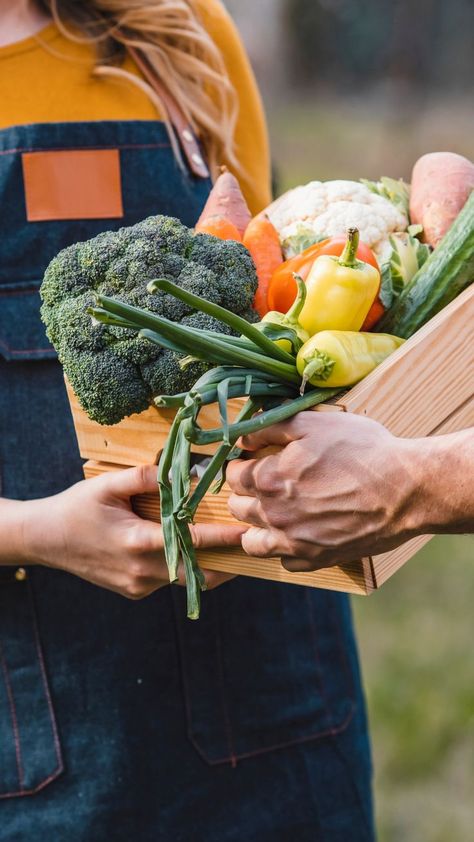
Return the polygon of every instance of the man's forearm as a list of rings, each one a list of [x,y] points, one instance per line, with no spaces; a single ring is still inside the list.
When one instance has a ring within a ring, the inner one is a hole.
[[[474,429],[442,436],[413,439],[395,437],[382,426],[370,419],[348,413],[320,413],[306,412],[283,424],[279,424],[244,438],[242,448],[255,452],[268,445],[281,445],[279,453],[262,458],[232,461],[228,466],[227,480],[233,492],[229,499],[229,508],[236,518],[252,526],[243,537],[243,547],[250,555],[286,558],[285,567],[294,570],[313,569],[390,551],[411,538],[424,534],[474,532]]]
[[[441,533],[467,533],[474,532],[474,427],[467,430],[446,435],[414,440],[414,468],[420,471],[419,496],[419,508],[415,500],[414,516],[421,518],[416,530],[424,534]]]

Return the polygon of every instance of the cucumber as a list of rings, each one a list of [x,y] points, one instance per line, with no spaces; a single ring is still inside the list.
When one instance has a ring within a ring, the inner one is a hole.
[[[376,332],[390,333],[403,338],[408,338],[474,281],[474,190],[455,221],[438,246],[404,289],[397,301],[376,326]]]

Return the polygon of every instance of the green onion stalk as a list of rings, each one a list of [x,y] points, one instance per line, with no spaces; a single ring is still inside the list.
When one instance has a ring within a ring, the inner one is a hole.
[[[215,494],[222,487],[228,462],[240,454],[237,444],[240,437],[285,420],[338,394],[340,389],[308,389],[304,395],[299,394],[301,378],[296,369],[295,357],[287,348],[294,350],[299,345],[293,325],[287,323],[255,326],[228,310],[190,293],[161,278],[148,284],[148,292],[171,294],[191,307],[212,316],[232,329],[239,337],[185,326],[105,296],[97,295],[95,307],[89,308],[93,318],[103,323],[133,330],[154,343],[192,359],[202,360],[212,366],[194,385],[189,392],[155,397],[155,406],[176,409],[176,414],[158,465],[158,482],[165,550],[170,582],[177,582],[180,561],[184,568],[187,592],[187,614],[190,619],[198,619],[200,611],[200,594],[205,588],[205,579],[197,561],[190,528],[202,499],[211,489]],[[192,445],[219,445],[195,487],[191,488],[190,469]],[[204,430],[199,424],[201,408],[214,403],[218,406],[220,426]],[[228,401],[237,398],[247,398],[234,421],[229,420]],[[276,344],[282,338],[290,342]]]

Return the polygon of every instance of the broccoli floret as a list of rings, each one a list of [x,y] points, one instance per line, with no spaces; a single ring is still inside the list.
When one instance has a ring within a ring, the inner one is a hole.
[[[255,267],[249,252],[243,245],[234,241],[217,240],[213,237],[205,234],[200,234],[194,237],[190,253],[192,260],[210,269],[219,280],[220,302],[215,302],[230,310],[239,314],[251,307],[257,286]],[[190,291],[210,297],[196,289],[189,287]]]
[[[93,321],[88,313],[88,308],[94,305],[94,295],[90,290],[73,297],[66,298],[55,306],[49,306],[44,303],[42,307],[42,316],[48,327],[48,336],[55,347],[60,359],[67,350],[80,352],[89,351],[99,352],[107,346],[108,329],[102,324]],[[63,329],[66,324],[69,330]]]
[[[260,321],[260,317],[252,305],[246,309],[242,311],[239,315],[246,320],[251,323],[256,323]]]
[[[193,313],[183,318],[181,323],[187,326],[204,330],[223,333],[231,336],[234,332],[226,325],[222,323],[213,317],[200,312],[193,312]]]
[[[72,245],[61,251],[50,263],[42,283],[41,292],[44,307],[56,308],[69,298],[90,290],[90,282],[88,276],[83,270],[80,262],[78,245]]]
[[[169,350],[163,350],[156,363],[147,363],[141,366],[141,372],[143,377],[149,384],[153,396],[175,394],[188,390],[209,367],[205,362],[192,362],[183,370],[179,365],[179,355]]]
[[[73,389],[86,412],[99,423],[109,425],[117,423],[126,415],[142,411],[148,407],[152,397],[149,385],[142,378],[138,366],[116,355],[111,348],[98,353],[86,351],[79,354],[67,351],[62,356],[61,360]]]
[[[105,232],[88,241],[70,246],[58,254],[48,266],[42,285],[42,315],[48,334],[80,403],[92,419],[102,424],[115,424],[127,415],[143,411],[157,394],[172,394],[189,389],[208,366],[198,361],[181,370],[178,354],[161,348],[127,329],[95,323],[87,311],[94,303],[96,293],[107,295],[182,323],[209,330],[230,333],[226,326],[162,292],[151,295],[147,292],[147,282],[157,278],[165,278],[192,292],[224,306],[251,321],[259,320],[252,306],[257,284],[255,269],[248,251],[238,243],[195,234],[177,219],[154,215],[136,225],[113,232]]]
[[[162,350],[158,359],[146,361],[140,367],[143,378],[149,383],[154,396],[161,394],[173,394],[187,390],[209,367],[207,363],[197,361],[190,364],[183,369],[179,366],[179,360],[182,355],[166,350]],[[182,318],[180,323],[191,327],[224,333],[229,335],[233,333],[230,328],[211,317],[200,312],[195,312]],[[158,346],[154,346],[159,351]]]

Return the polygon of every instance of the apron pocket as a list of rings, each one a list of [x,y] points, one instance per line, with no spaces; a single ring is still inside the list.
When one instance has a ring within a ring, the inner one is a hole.
[[[185,595],[181,589],[173,589],[189,738],[200,755],[209,764],[229,763],[268,751],[339,733],[348,726],[355,709],[355,683],[348,657],[352,639],[347,601],[343,596],[300,587],[240,578],[203,595],[201,619],[195,623],[186,619]]]
[[[41,302],[39,292],[40,282],[30,281],[0,285],[0,355],[7,360],[25,361],[30,360],[56,359],[57,355],[46,335],[45,328],[40,315]]]
[[[63,770],[61,751],[29,582],[15,580],[15,568],[2,568],[0,574],[0,799],[18,796],[33,795],[59,776]]]

